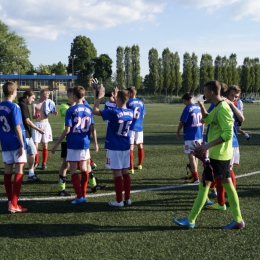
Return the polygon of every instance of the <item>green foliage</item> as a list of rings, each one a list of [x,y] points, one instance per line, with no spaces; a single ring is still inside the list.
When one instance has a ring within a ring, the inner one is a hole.
[[[50,68],[51,72],[51,73],[55,73],[57,75],[67,75],[67,71],[66,64],[61,64],[63,63],[59,62],[56,65],[55,63],[52,65],[50,65],[51,69]]]
[[[19,36],[14,32],[10,31],[9,27],[4,23],[0,19],[0,71],[4,74],[13,74],[15,70],[19,74],[25,74],[31,67],[31,63],[30,65],[29,58],[30,50],[27,48],[26,43],[24,38]]]
[[[230,69],[229,70],[229,76],[230,80],[229,85],[238,85],[239,81],[237,67],[237,58],[236,54],[232,53],[229,58],[229,65]]]
[[[162,58],[159,58],[158,63],[158,72],[159,76],[158,85],[158,91],[160,95],[163,88],[164,82],[163,69]],[[167,92],[167,89],[166,90]]]
[[[249,57],[246,57],[244,60],[242,67],[241,83],[241,87],[242,91],[247,93],[248,92],[251,85],[252,80],[251,77],[251,62]]]
[[[214,79],[219,81],[222,82],[223,82],[222,77],[222,60],[221,56],[218,55],[215,60],[214,65]]]
[[[192,83],[192,63],[190,54],[187,52],[186,52],[183,57],[183,66],[182,81],[183,93],[191,91]]]
[[[68,65],[67,69],[69,73],[72,73],[72,69],[74,73],[74,74],[78,76],[77,84],[81,85],[85,87],[88,87],[88,81],[91,76],[94,72],[95,64],[93,61],[96,57],[97,56],[97,52],[93,44],[90,39],[85,36],[78,35],[73,41],[68,59]]]
[[[134,85],[136,89],[140,89],[141,82],[140,71],[140,49],[138,45],[133,45],[131,49],[132,59],[132,77],[133,87]]]
[[[221,82],[225,83],[225,84],[229,85],[230,81],[229,66],[229,61],[225,55],[223,58],[222,56],[222,78]]]
[[[120,46],[118,46],[116,52],[116,82],[119,87],[124,87],[125,85],[124,65],[124,48]]]
[[[158,57],[158,53],[157,49],[153,48],[149,50],[148,58],[149,62],[149,91],[153,92],[155,94],[158,89],[159,85],[159,72]]]
[[[102,54],[98,57],[93,59],[95,72],[94,73],[93,77],[98,79],[105,84],[105,83],[111,79],[112,71],[112,64],[113,62],[111,58],[106,54]]]
[[[172,63],[171,58],[171,53],[169,49],[170,48],[165,48],[162,53],[162,60],[163,78],[163,88],[167,90],[169,89],[171,82],[172,78],[171,77],[171,67]]]
[[[214,73],[213,60],[211,55],[207,54],[202,54],[200,65],[200,87],[201,87],[207,82],[214,79]]]
[[[127,46],[126,48],[125,46],[124,54],[124,58],[125,74],[125,81],[126,87],[130,87],[133,83],[132,74],[132,68],[133,70],[132,63],[132,53],[131,48]]]
[[[191,88],[192,86],[192,92],[194,93],[197,89],[199,85],[199,73],[198,62],[198,58],[193,51],[191,58],[191,62],[192,66],[191,68],[192,76],[192,83]]]

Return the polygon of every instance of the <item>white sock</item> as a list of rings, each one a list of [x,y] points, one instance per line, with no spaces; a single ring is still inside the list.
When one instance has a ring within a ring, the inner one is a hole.
[[[248,133],[245,133],[246,134],[244,135],[247,139],[249,137]]]
[[[29,169],[29,177],[34,176],[34,170],[33,169]]]

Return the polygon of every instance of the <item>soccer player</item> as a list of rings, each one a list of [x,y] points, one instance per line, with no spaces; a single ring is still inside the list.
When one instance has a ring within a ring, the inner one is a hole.
[[[134,145],[136,142],[136,144],[138,148],[138,162],[137,169],[142,170],[142,166],[144,158],[143,137],[143,125],[144,117],[146,113],[146,110],[144,104],[140,99],[136,98],[137,91],[133,85],[132,87],[128,88],[127,89],[127,90],[129,94],[129,99],[126,105],[127,107],[133,111],[133,121],[131,125],[130,126],[130,168],[129,172],[134,175]]]
[[[104,110],[114,108],[116,108],[116,103],[115,96],[114,92],[110,91],[106,93],[105,96],[106,97],[110,98],[108,99],[110,100],[106,101],[105,105],[104,106]]]
[[[29,170],[28,177],[28,181],[32,182],[36,182],[41,180],[37,177],[34,172],[35,155],[37,154],[36,148],[32,138],[32,133],[31,128],[35,129],[37,131],[42,134],[44,134],[44,130],[36,126],[31,120],[30,111],[29,113],[28,105],[31,105],[33,101],[34,102],[35,98],[35,94],[32,90],[28,90],[23,93],[23,96],[18,99],[19,103],[17,104],[20,106],[22,114],[23,124],[25,128],[26,133],[27,153],[29,156],[28,162]]]
[[[199,106],[195,104],[193,104],[191,100],[193,96],[189,91],[182,96],[182,99],[185,107],[180,118],[180,121],[177,129],[176,136],[177,139],[180,139],[180,132],[183,127],[184,142],[185,140],[184,147],[184,153],[188,155],[189,163],[191,168],[192,176],[185,181],[188,183],[199,183],[198,168],[198,160],[191,152],[190,148],[195,141],[201,143],[203,138],[203,125],[201,122],[202,117],[201,110]]]
[[[51,113],[55,116],[58,114],[56,110],[55,105],[53,105],[53,103],[49,98],[50,93],[48,89],[42,89],[40,92],[40,99],[37,101],[32,103],[32,116],[34,120],[35,118],[35,124],[38,128],[42,128],[44,130],[44,134],[43,135],[37,131],[33,130],[33,138],[35,145],[37,149],[37,153],[35,157],[35,167],[36,169],[39,164],[39,158],[38,145],[41,141],[42,143],[42,168],[43,170],[47,169],[48,149],[48,142],[52,142],[53,140],[51,127],[49,123],[48,118],[49,113]]]
[[[210,164],[213,170],[213,172],[209,165],[204,169],[204,181],[199,186],[199,192],[188,217],[180,219],[174,218],[172,219],[174,223],[180,226],[188,228],[195,228],[195,222],[206,201],[211,182],[215,179],[220,179],[222,184],[226,191],[234,219],[230,224],[221,227],[225,229],[237,229],[245,227],[245,224],[242,217],[239,204],[239,199],[236,190],[233,185],[230,175],[229,167],[233,152],[232,150],[233,122],[232,112],[227,102],[223,101],[220,95],[221,85],[219,81],[210,81],[204,84],[204,94],[207,101],[214,102],[215,106],[213,110],[208,114],[203,104],[199,102],[201,108],[203,120],[206,123],[211,125],[208,134],[208,143],[197,147],[196,152],[199,156],[203,156],[208,149],[209,151]]]
[[[2,150],[2,155],[3,161],[5,165],[4,174],[4,184],[8,201],[8,210],[12,213],[20,213],[25,212],[28,210],[17,204],[18,203],[22,182],[24,165],[27,161],[26,152],[26,141],[25,130],[23,124],[21,110],[19,106],[13,102],[17,95],[17,86],[15,83],[8,81],[3,86],[3,92],[5,97],[4,101],[0,103],[0,139]],[[12,183],[13,164],[15,164],[15,175]]]
[[[245,137],[248,143],[250,140],[251,136],[243,130],[241,129],[242,123],[243,122],[238,122],[237,125],[237,132],[245,136]],[[243,103],[241,99],[239,98],[237,101],[237,107],[241,112],[243,115]]]
[[[233,151],[233,155],[230,161],[230,171],[232,182],[235,188],[236,188],[236,177],[233,168],[234,165],[239,165],[240,159],[239,145],[237,135],[237,124],[238,122],[242,122],[244,121],[244,117],[240,110],[236,107],[237,103],[237,99],[238,99],[241,92],[241,90],[238,86],[234,85],[233,85],[228,88],[228,89],[226,93],[226,97],[227,97],[225,100],[229,105],[233,113],[234,122],[233,131],[233,138],[232,143]],[[226,210],[225,197],[225,192],[221,182],[219,179],[216,179],[217,195],[218,202],[214,204],[205,206],[210,209],[222,210]]]
[[[66,161],[70,163],[71,180],[74,187],[75,192],[77,196],[71,203],[74,205],[81,204],[86,202],[86,197],[88,181],[88,169],[90,162],[89,143],[90,145],[89,133],[91,125],[92,117],[92,111],[87,106],[83,104],[83,99],[85,95],[85,89],[81,86],[77,86],[73,88],[73,99],[76,104],[72,106],[67,110],[65,118],[65,129],[51,150],[54,154],[58,146],[65,136],[67,140],[67,154]],[[80,162],[81,172],[81,181],[77,172],[77,163]]]
[[[130,200],[131,180],[129,175],[128,170],[130,163],[130,145],[129,128],[132,122],[133,118],[133,113],[131,109],[127,109],[126,104],[129,98],[127,90],[118,91],[116,101],[117,108],[112,109],[100,110],[99,107],[101,100],[105,94],[105,88],[101,86],[99,93],[94,105],[93,111],[94,115],[102,116],[102,120],[108,120],[107,130],[105,144],[105,149],[107,149],[106,160],[106,168],[113,170],[114,182],[114,186],[116,194],[116,201],[109,202],[109,206],[122,207],[125,205],[131,205],[132,201]],[[123,184],[124,186],[124,202],[122,193],[123,191]]]

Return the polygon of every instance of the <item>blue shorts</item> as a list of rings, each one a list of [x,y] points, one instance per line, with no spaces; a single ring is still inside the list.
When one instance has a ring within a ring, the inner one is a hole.
[[[37,153],[37,151],[34,143],[32,138],[26,138],[27,148],[27,153],[29,156],[34,155],[38,154]]]

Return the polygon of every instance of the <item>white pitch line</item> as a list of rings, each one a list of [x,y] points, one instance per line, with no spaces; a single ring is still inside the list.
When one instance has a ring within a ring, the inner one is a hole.
[[[152,191],[157,191],[166,190],[183,188],[184,187],[196,186],[199,184],[180,184],[182,185],[166,186],[154,188],[150,188],[138,190],[133,190],[132,189],[131,194],[136,193]],[[58,197],[37,198],[19,198],[19,201],[45,201],[60,200],[64,200],[73,199],[73,196],[69,197],[62,197]],[[105,193],[99,194],[87,195],[87,199],[88,198],[105,197],[115,195],[115,192],[110,192],[112,193]],[[236,177],[236,178],[240,178],[247,177],[258,174],[260,173],[260,171],[255,171],[257,172],[253,172],[244,174],[237,176]],[[5,202],[8,200],[4,199],[0,199],[0,202]]]

